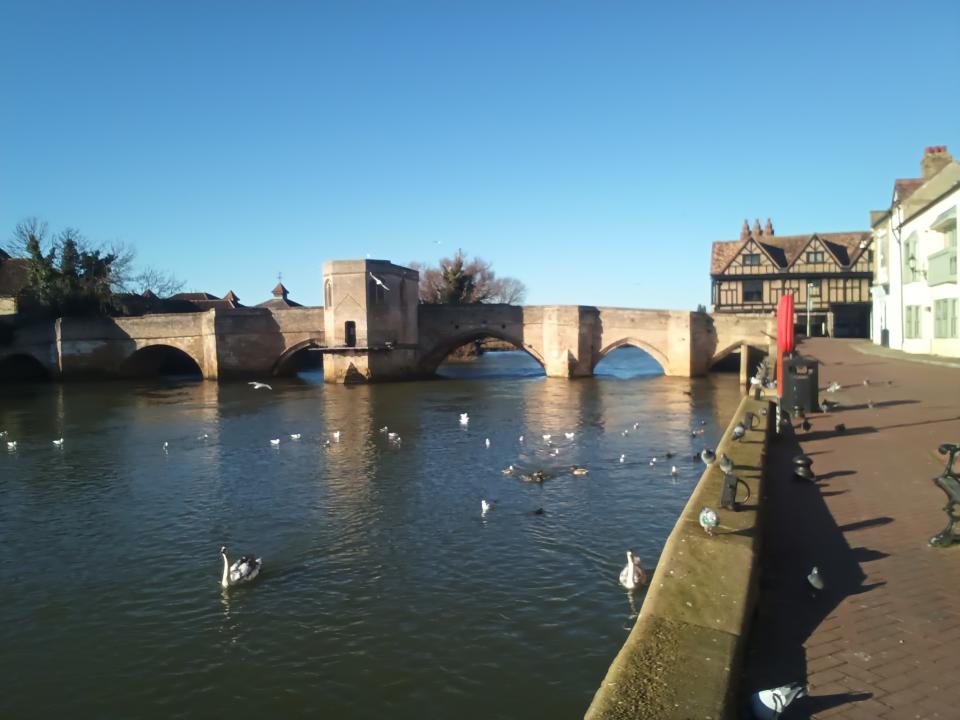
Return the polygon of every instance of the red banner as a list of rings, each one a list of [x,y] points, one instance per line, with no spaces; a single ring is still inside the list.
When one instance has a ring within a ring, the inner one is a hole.
[[[783,355],[792,352],[795,346],[794,327],[794,304],[792,295],[782,295],[779,301],[777,311],[777,345],[778,349],[777,358],[777,388],[778,396],[782,398],[783,390]]]

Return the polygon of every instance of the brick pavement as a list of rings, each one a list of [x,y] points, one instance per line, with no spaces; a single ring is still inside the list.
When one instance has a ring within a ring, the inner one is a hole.
[[[814,413],[810,432],[797,428],[772,446],[764,527],[764,553],[757,613],[746,652],[742,689],[744,693],[806,677],[812,695],[792,704],[783,718],[960,719],[960,547],[941,549],[928,547],[927,540],[946,525],[945,496],[931,481],[944,466],[934,449],[942,442],[960,442],[960,370],[858,352],[854,341],[810,339],[799,350],[820,360],[821,397],[839,401],[839,407],[825,414]],[[801,449],[813,458],[817,485],[795,482],[790,475],[790,459]],[[816,564],[827,582],[825,590],[816,595],[804,578]],[[822,392],[834,380],[844,386],[835,394]],[[847,432],[837,433],[836,424],[844,422]]]

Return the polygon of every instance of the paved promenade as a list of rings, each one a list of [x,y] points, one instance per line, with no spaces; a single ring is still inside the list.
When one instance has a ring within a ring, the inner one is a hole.
[[[782,717],[872,719],[960,718],[960,547],[941,549],[928,547],[927,540],[946,525],[945,495],[930,482],[945,464],[935,449],[942,442],[960,442],[960,368],[902,360],[894,354],[859,353],[856,341],[810,339],[799,350],[819,360],[821,397],[841,403],[837,409],[811,417],[811,431],[797,429],[772,447],[765,546],[757,619],[751,632],[742,687],[744,692],[807,678],[812,696],[795,702]],[[795,482],[790,476],[790,458],[801,449],[813,458],[817,486]],[[815,564],[827,583],[825,590],[816,595],[804,578]],[[844,387],[836,394],[822,391],[835,380]],[[839,422],[847,427],[842,434],[834,429]]]

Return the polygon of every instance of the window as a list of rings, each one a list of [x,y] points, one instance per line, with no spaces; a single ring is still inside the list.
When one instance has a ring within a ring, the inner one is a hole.
[[[763,302],[763,290],[762,281],[756,280],[747,280],[743,282],[742,294],[743,296],[743,302]]]
[[[808,282],[808,291],[811,296],[816,297],[821,296],[821,282],[823,281],[819,280],[812,280]]]
[[[921,337],[920,330],[920,305],[905,306],[905,338],[910,339],[917,339]]]
[[[825,262],[825,255],[823,251],[808,251],[806,254],[806,263],[821,263]]]
[[[951,299],[938,300],[934,302],[934,338],[954,338],[958,337],[957,333],[958,327],[957,308],[958,300],[955,298]]]
[[[346,321],[344,325],[344,345],[348,347],[352,347],[356,346],[356,325],[355,321]]]
[[[918,240],[916,235],[911,235],[903,244],[903,268],[904,280],[908,283],[917,281],[919,277],[919,267],[920,259],[917,254],[918,250]],[[912,263],[913,269],[910,268]]]
[[[760,266],[760,253],[748,253],[743,255],[743,266]]]

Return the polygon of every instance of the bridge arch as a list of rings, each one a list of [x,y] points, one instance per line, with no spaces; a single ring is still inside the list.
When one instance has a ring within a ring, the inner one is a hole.
[[[666,375],[671,374],[670,358],[658,348],[643,340],[635,337],[624,337],[607,345],[597,353],[592,364],[591,371],[596,368],[598,363],[611,352],[619,348],[628,346],[638,348],[646,352],[657,361]]]
[[[430,374],[434,374],[444,360],[457,348],[467,343],[486,338],[494,338],[507,342],[531,356],[541,367],[546,373],[546,361],[535,348],[525,344],[522,339],[509,332],[493,328],[484,327],[468,330],[443,339],[438,342],[427,352],[422,355],[419,364],[421,371]]]
[[[23,352],[14,352],[0,358],[0,383],[28,380],[47,380],[52,376],[49,369],[41,360],[31,353]]]
[[[765,353],[767,348],[744,339],[734,343],[715,353],[709,362],[708,369],[712,368],[733,353],[739,353],[743,345],[747,345],[750,349]]]
[[[118,374],[129,377],[140,377],[162,375],[194,375],[203,378],[203,367],[202,360],[197,358],[190,351],[170,344],[157,343],[139,347],[122,361],[118,368]]]
[[[317,338],[311,338],[292,345],[283,352],[274,364],[271,373],[274,376],[289,374],[295,369],[297,356],[314,348],[321,348],[323,345],[322,340]],[[321,356],[322,353],[315,353]]]

